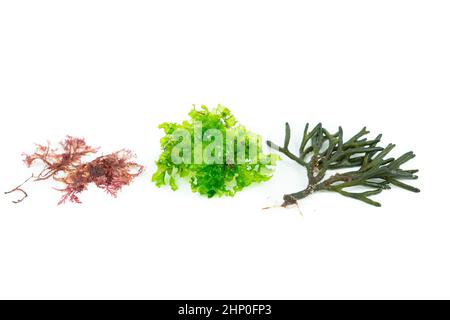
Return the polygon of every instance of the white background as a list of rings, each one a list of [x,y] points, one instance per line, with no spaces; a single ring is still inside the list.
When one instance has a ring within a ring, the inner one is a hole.
[[[9,190],[31,174],[21,161],[21,153],[33,151],[33,142],[59,141],[67,134],[83,137],[106,153],[125,147],[134,150],[147,171],[115,199],[93,188],[80,196],[84,204],[57,206],[60,195],[52,183],[37,183],[28,187],[30,197],[20,205],[12,205],[13,197],[0,195],[0,298],[180,298],[291,299],[312,298],[450,298],[450,232],[447,111],[450,105],[450,6],[449,1],[76,1],[0,1],[0,122],[1,146],[0,191]],[[366,124],[374,134],[384,132],[384,143],[396,142],[395,155],[414,149],[418,157],[407,166],[422,169],[416,185],[423,190],[419,195],[395,188],[374,198],[384,205],[379,209],[332,193],[316,194],[300,202],[303,219],[297,209],[260,210],[265,206],[280,204],[283,193],[298,191],[307,183],[304,170],[288,160],[281,161],[271,182],[251,187],[232,198],[208,200],[184,188],[176,193],[167,188],[157,189],[150,181],[159,152],[159,122],[184,120],[192,104],[214,106],[219,103],[228,106],[245,126],[278,142],[283,139],[284,121],[289,120],[298,138],[305,122],[321,121],[332,130],[341,124],[349,135]]]

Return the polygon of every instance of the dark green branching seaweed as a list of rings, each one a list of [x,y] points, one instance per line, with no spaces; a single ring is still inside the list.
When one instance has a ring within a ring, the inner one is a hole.
[[[282,153],[300,165],[306,168],[308,177],[308,186],[303,191],[284,195],[283,207],[295,204],[300,200],[315,192],[324,190],[336,192],[344,196],[356,199],[378,207],[382,205],[368,197],[381,193],[384,190],[390,189],[392,185],[414,192],[420,192],[420,190],[401,181],[407,179],[417,179],[417,170],[404,170],[399,167],[415,157],[414,152],[408,152],[398,158],[386,157],[396,145],[390,144],[385,147],[379,146],[381,135],[372,140],[363,137],[370,133],[365,128],[348,140],[344,141],[342,128],[340,126],[337,133],[332,134],[319,123],[310,132],[308,123],[305,127],[298,156],[289,150],[291,135],[290,125],[286,122],[284,145],[281,147],[268,140],[268,146]],[[326,175],[330,170],[345,169],[356,168],[332,175]],[[363,187],[363,192],[356,192],[349,189],[355,187]]]

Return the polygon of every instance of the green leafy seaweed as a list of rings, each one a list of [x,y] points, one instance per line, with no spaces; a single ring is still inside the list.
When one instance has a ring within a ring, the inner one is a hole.
[[[186,180],[190,185],[193,192],[197,192],[210,198],[214,196],[232,196],[237,192],[254,183],[258,183],[269,180],[272,176],[275,163],[280,157],[276,155],[263,153],[261,137],[249,131],[243,126],[239,124],[228,108],[220,105],[210,111],[206,106],[201,106],[200,111],[194,108],[189,114],[190,120],[180,123],[163,123],[158,127],[164,130],[165,135],[160,140],[162,152],[156,163],[158,167],[151,180],[158,186],[169,185],[173,190],[177,190],[179,181]]]

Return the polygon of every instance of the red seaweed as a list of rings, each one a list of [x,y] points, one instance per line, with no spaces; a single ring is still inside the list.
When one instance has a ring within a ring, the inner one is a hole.
[[[22,186],[31,180],[36,181],[47,180],[51,178],[65,185],[64,188],[58,190],[65,193],[58,204],[62,204],[68,201],[76,203],[81,203],[78,194],[86,190],[89,184],[93,183],[99,188],[103,189],[109,194],[115,197],[122,187],[131,183],[133,179],[142,173],[144,168],[143,166],[131,161],[135,154],[128,150],[122,150],[106,155],[101,156],[91,161],[83,162],[82,158],[96,153],[100,149],[91,147],[85,143],[84,139],[67,136],[65,140],[59,144],[58,148],[52,148],[48,142],[47,146],[41,145],[37,145],[35,152],[32,154],[24,154],[25,157],[24,162],[29,167],[37,161],[41,162],[44,166],[42,170],[36,175],[32,174],[26,181],[17,187],[5,193],[21,192],[24,197],[12,203],[19,203],[29,196]]]
[[[89,184],[93,183],[99,188],[103,189],[109,194],[116,197],[119,190],[125,185],[129,185],[134,178],[143,172],[143,166],[129,160],[134,156],[129,150],[122,150],[108,155],[99,157],[88,163],[84,163],[69,171],[64,177],[54,179],[65,184],[67,188],[60,190],[65,193],[58,204],[62,204],[68,200],[77,203],[81,203],[77,195],[87,189]]]

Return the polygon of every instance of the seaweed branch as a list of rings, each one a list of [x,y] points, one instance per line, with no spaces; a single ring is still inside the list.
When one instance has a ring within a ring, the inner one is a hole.
[[[36,177],[32,174],[29,178],[24,181],[23,183],[9,191],[3,193],[6,195],[6,194],[10,194],[15,192],[19,192],[23,194],[23,197],[17,200],[11,201],[15,204],[17,204],[21,202],[27,198],[28,197],[28,193],[22,188],[27,182]]]
[[[267,141],[268,146],[280,152],[307,169],[308,185],[304,190],[284,195],[282,207],[296,204],[300,200],[317,191],[331,191],[378,207],[382,204],[368,198],[390,188],[393,185],[414,192],[420,192],[420,190],[399,180],[413,180],[418,178],[416,174],[419,170],[405,170],[399,167],[415,157],[414,152],[408,152],[398,158],[386,157],[396,145],[390,144],[384,147],[378,145],[381,140],[382,135],[378,135],[375,139],[370,140],[364,137],[369,133],[365,127],[348,140],[344,141],[343,131],[340,126],[337,133],[331,133],[323,127],[321,122],[309,131],[309,124],[306,124],[298,153],[294,154],[289,149],[291,134],[290,126],[286,122],[285,131],[285,139],[282,148],[271,141]],[[328,172],[331,170],[355,168],[354,169],[338,173],[326,178]],[[362,187],[366,190],[360,192],[348,190],[353,187]]]

